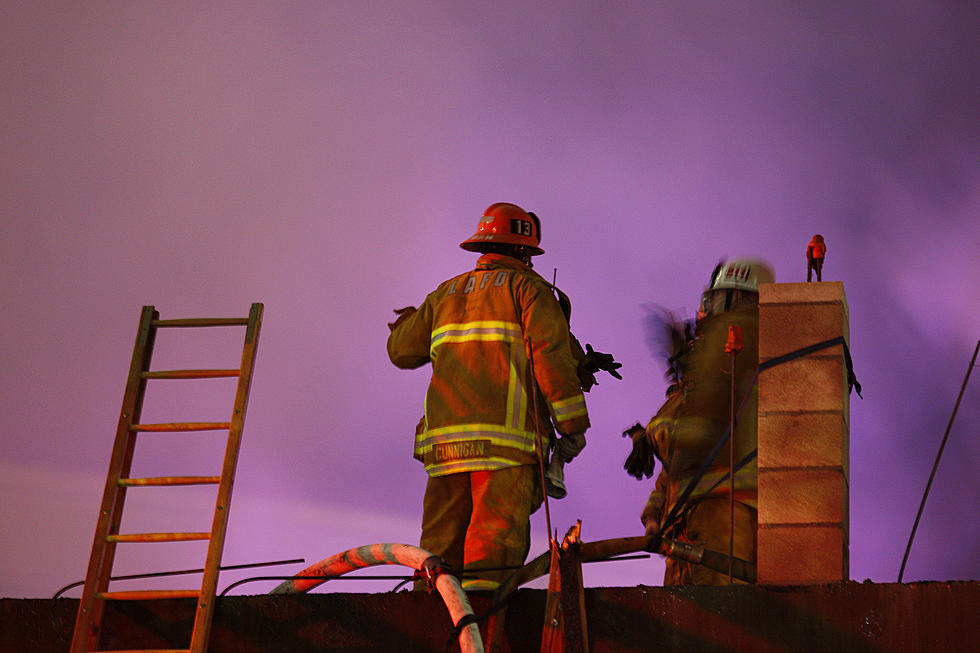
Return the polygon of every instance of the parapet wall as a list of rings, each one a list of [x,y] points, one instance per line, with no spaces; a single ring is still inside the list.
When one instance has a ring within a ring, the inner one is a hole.
[[[975,650],[976,607],[980,602],[980,582],[880,584],[850,582],[821,586],[768,588],[759,586],[587,588],[585,594],[590,650],[594,653],[773,651],[879,653],[921,653]],[[444,653],[451,629],[449,614],[437,595],[403,591],[395,594],[328,594],[218,597],[209,653],[297,653],[402,651]],[[108,602],[103,649],[136,648],[185,648],[195,610],[192,598],[143,602]],[[34,653],[63,653],[69,649],[78,599],[0,599],[0,651],[30,651]],[[507,609],[502,653],[539,651],[546,590],[519,589]],[[478,616],[491,608],[490,593],[480,592],[470,595]]]

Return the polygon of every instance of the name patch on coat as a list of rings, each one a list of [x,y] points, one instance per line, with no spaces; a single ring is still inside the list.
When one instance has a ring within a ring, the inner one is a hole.
[[[489,452],[490,440],[468,440],[470,441],[443,443],[433,445],[433,451],[436,462],[445,462],[473,458],[478,458],[487,456]]]

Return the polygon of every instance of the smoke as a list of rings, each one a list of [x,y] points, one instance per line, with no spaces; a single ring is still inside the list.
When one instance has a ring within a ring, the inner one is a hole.
[[[427,373],[394,370],[383,353],[392,308],[418,302],[438,283],[473,264],[456,245],[473,231],[480,210],[495,201],[514,201],[542,216],[545,254],[536,267],[572,296],[575,335],[623,361],[623,381],[605,380],[589,394],[590,445],[568,472],[570,495],[555,511],[557,528],[582,517],[589,539],[634,534],[648,488],[619,472],[628,450],[619,434],[627,424],[652,416],[663,397],[662,369],[646,349],[643,306],[652,302],[689,317],[718,258],[749,254],[772,262],[779,283],[805,280],[804,248],[812,233],[823,233],[829,245],[824,280],[843,280],[850,308],[851,353],[866,399],[851,401],[852,575],[892,581],[932,461],[980,329],[980,228],[980,40],[980,13],[975,2],[780,2],[596,3],[583,0],[554,6],[521,2],[268,7],[5,5],[0,14],[4,170],[0,172],[3,324],[2,374],[4,455],[11,463],[81,468],[77,487],[104,473],[139,306],[153,302],[166,316],[237,315],[256,299],[267,304],[237,487],[292,500],[382,516],[396,541],[414,539],[424,472],[411,458],[411,433],[422,409]],[[941,553],[952,524],[969,551],[980,538],[975,513],[978,407],[974,376],[929,501],[906,578],[977,577],[976,555],[952,563]],[[85,564],[87,535],[76,552],[29,551],[40,558],[69,555]],[[28,501],[9,521],[30,522]],[[262,532],[262,519],[231,526]],[[36,499],[48,507],[61,501],[61,492]],[[24,485],[23,474],[1,482]]]

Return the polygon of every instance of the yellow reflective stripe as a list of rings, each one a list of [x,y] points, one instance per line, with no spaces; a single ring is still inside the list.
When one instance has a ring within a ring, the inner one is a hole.
[[[551,403],[552,411],[556,420],[560,422],[575,418],[580,416],[587,415],[587,410],[584,395],[580,394],[568,398]]]
[[[516,398],[518,381],[517,374],[513,360],[510,360],[508,387],[506,401],[506,405],[505,424],[512,427],[517,426],[514,424],[515,408],[514,403]]]
[[[512,322],[498,321],[475,321],[466,323],[450,323],[433,330],[431,334],[430,347],[430,352],[439,345],[449,342],[485,341],[511,341],[523,339],[520,325]]]
[[[484,423],[470,423],[466,424],[453,425],[429,429],[423,434],[426,436],[441,436],[446,434],[461,433],[468,433],[474,438],[497,434],[505,436],[524,435],[531,435],[530,432],[524,430],[511,428],[500,424]]]
[[[555,410],[559,410],[567,406],[573,405],[577,403],[584,403],[584,394],[579,393],[568,398],[553,402],[552,405]]]
[[[507,329],[520,331],[520,325],[514,322],[494,320],[484,320],[480,321],[475,321],[464,323],[448,323],[432,331],[433,336],[449,331],[454,331],[471,329],[475,328],[498,329]]]
[[[583,405],[581,409],[573,412],[560,414],[556,415],[557,421],[562,422],[570,420],[578,417],[585,416],[588,414],[586,407]]]
[[[510,353],[508,391],[506,401],[506,414],[504,423],[511,428],[524,431],[526,418],[527,393],[524,386],[524,379],[526,359],[523,355],[523,347],[510,347]]]
[[[426,465],[426,471],[429,475],[436,476],[454,473],[478,471],[493,471],[519,465],[520,464],[512,460],[498,457],[469,461],[455,461],[444,463]]]
[[[481,424],[469,424],[445,427],[429,430],[417,436],[415,450],[417,454],[427,453],[435,444],[439,444],[469,440],[487,440],[493,445],[509,447],[528,452],[534,452],[534,434],[522,430],[509,428],[501,425]]]

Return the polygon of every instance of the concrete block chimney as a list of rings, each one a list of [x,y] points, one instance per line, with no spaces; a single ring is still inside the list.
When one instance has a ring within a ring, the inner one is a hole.
[[[849,578],[848,548],[849,544],[848,486],[849,472],[849,397],[846,366],[841,345],[837,345],[762,371],[758,381],[758,583],[774,585],[799,585],[838,582]],[[848,308],[842,282],[767,284],[760,286],[759,337],[760,363],[810,345],[840,336],[849,341]]]

